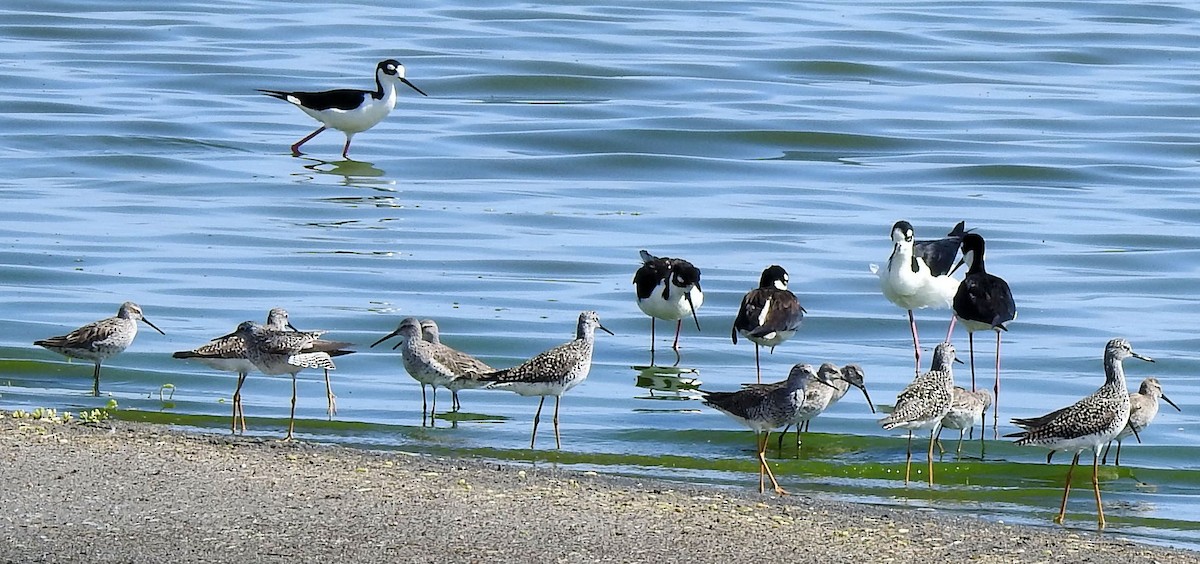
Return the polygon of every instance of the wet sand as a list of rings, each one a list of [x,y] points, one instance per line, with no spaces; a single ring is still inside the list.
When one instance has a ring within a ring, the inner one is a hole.
[[[1056,527],[1017,526],[936,512],[814,499],[804,495],[761,496],[751,489],[736,491],[479,461],[392,453],[381,454],[333,446],[186,433],[155,425],[106,421],[95,425],[5,417],[0,419],[0,508],[0,561],[7,562],[539,562],[912,562],[1199,562],[1200,553],[1137,544],[1108,536]]]

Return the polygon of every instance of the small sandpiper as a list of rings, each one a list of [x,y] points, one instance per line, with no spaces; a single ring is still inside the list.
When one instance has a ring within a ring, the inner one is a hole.
[[[959,281],[949,276],[955,254],[949,254],[951,265],[945,265],[946,249],[957,249],[962,238],[954,234],[960,230],[961,223],[951,232],[951,236],[939,240],[919,242],[915,241],[913,226],[908,221],[896,221],[891,230],[892,252],[884,269],[872,264],[870,269],[879,276],[882,293],[892,303],[907,311],[913,339],[916,373],[920,375],[920,347],[913,309],[950,309],[959,285]],[[948,341],[953,329],[954,317],[946,336]]]
[[[643,264],[635,273],[633,280],[639,308],[651,318],[651,365],[654,365],[655,345],[655,325],[657,319],[677,322],[675,337],[672,347],[676,354],[676,365],[679,361],[679,339],[683,317],[692,316],[698,331],[700,326],[696,312],[703,303],[704,298],[700,284],[700,270],[691,263],[683,259],[663,257],[656,257],[641,249],[640,254]]]
[[[1152,377],[1142,381],[1138,392],[1129,394],[1131,404],[1128,424],[1114,439],[1117,445],[1114,464],[1119,467],[1122,441],[1129,436],[1136,433],[1140,439],[1140,435],[1156,417],[1159,410],[1159,397],[1177,410],[1181,411],[1179,407],[1163,393],[1162,387],[1157,378]],[[1111,440],[1104,451],[1101,463],[1107,465],[1107,457],[1112,445]]]
[[[818,374],[826,373],[833,384],[832,388],[823,384],[820,380],[810,380],[806,389],[804,404],[801,409],[780,434],[777,447],[782,451],[783,440],[792,424],[797,425],[796,436],[796,447],[800,449],[802,433],[808,432],[811,421],[834,405],[844,397],[852,385],[862,392],[871,412],[875,414],[875,409],[865,386],[863,369],[857,364],[848,364],[839,369],[833,363],[823,363],[817,370]],[[763,386],[781,386],[783,381],[772,384],[763,384]],[[754,386],[760,384],[749,384],[745,386]]]
[[[787,380],[781,385],[754,385],[730,392],[720,392],[700,391],[704,404],[727,415],[755,432],[757,455],[760,468],[760,494],[765,492],[765,477],[769,477],[777,495],[789,494],[778,483],[765,458],[765,452],[770,432],[782,427],[794,418],[803,407],[807,386],[810,381],[818,381],[829,388],[834,386],[828,374],[815,371],[811,364],[795,364],[790,371]]]
[[[1092,482],[1097,508],[1099,529],[1106,527],[1098,480],[1099,452],[1104,445],[1118,436],[1128,423],[1131,404],[1122,364],[1123,359],[1132,357],[1153,363],[1152,359],[1134,352],[1129,342],[1121,337],[1108,341],[1104,355],[1105,382],[1099,389],[1072,405],[1039,417],[1029,418],[1015,418],[1011,421],[1024,430],[1004,436],[1016,438],[1017,445],[1042,446],[1057,451],[1073,452],[1074,456],[1066,478],[1062,502],[1055,522],[1060,524],[1065,520],[1066,504],[1071,486],[1071,477],[1083,451],[1093,451],[1093,465]]]
[[[799,329],[806,311],[795,294],[788,289],[789,276],[786,270],[778,265],[771,265],[762,272],[758,287],[747,293],[743,298],[731,331],[732,342],[736,345],[740,334],[755,343],[756,381],[761,383],[761,367],[759,355],[759,347],[764,346],[770,347],[772,354],[776,346],[791,338]]]
[[[144,317],[140,306],[132,302],[124,302],[115,316],[87,324],[65,335],[36,341],[34,344],[68,357],[89,360],[94,363],[92,394],[97,397],[100,393],[100,379],[101,365],[103,361],[122,352],[133,343],[138,331],[137,321],[143,321],[161,334],[166,334]]]
[[[585,380],[591,368],[596,328],[614,334],[602,325],[596,311],[584,311],[579,315],[575,340],[549,349],[514,367],[483,375],[480,380],[490,382],[489,387],[508,389],[522,396],[541,396],[533,421],[533,431],[531,436],[530,449],[534,447],[542,407],[547,396],[555,396],[555,406],[553,420],[556,448],[561,449],[559,425],[559,405],[561,396]]]
[[[375,91],[348,89],[339,89],[316,92],[284,91],[260,89],[263,94],[289,102],[324,125],[291,146],[292,156],[301,156],[300,147],[329,127],[344,132],[346,139],[342,154],[345,159],[349,160],[348,151],[353,136],[374,126],[384,119],[394,108],[397,98],[397,83],[405,84],[425,96],[424,92],[405,78],[405,68],[399,61],[388,59],[378,63],[375,74],[376,87]]]
[[[992,404],[992,395],[986,390],[971,391],[959,386],[954,386],[950,410],[943,419],[938,433],[939,437],[941,429],[958,429],[960,433],[956,451],[956,457],[961,459],[961,452],[964,435],[967,429],[973,429],[976,420],[981,420],[981,460],[984,455],[984,441],[982,423],[986,409]],[[939,441],[939,449],[944,453]]]
[[[928,468],[928,483],[931,488],[934,484],[933,451],[936,435],[945,416],[950,410],[954,385],[953,381],[952,364],[955,360],[955,348],[949,342],[943,342],[936,347],[931,365],[931,370],[915,377],[913,381],[899,393],[892,413],[879,421],[885,430],[900,428],[908,430],[908,440],[906,452],[906,462],[905,485],[909,483],[911,467],[911,446],[913,431],[926,429],[930,430],[930,440],[927,454]]]
[[[371,348],[397,335],[403,339],[392,348],[401,348],[402,362],[410,376],[421,384],[423,402],[422,425],[425,425],[425,413],[429,412],[429,425],[434,426],[436,407],[436,391],[439,386],[451,389],[456,396],[458,390],[469,386],[478,387],[485,385],[478,379],[481,374],[494,372],[494,368],[467,354],[440,343],[439,332],[435,324],[430,320],[430,334],[425,332],[426,325],[415,318],[409,317],[402,320],[396,330],[373,343]],[[433,386],[433,408],[426,402],[425,385]],[[438,339],[436,343],[426,338]],[[463,380],[457,384],[453,384],[458,380]]]

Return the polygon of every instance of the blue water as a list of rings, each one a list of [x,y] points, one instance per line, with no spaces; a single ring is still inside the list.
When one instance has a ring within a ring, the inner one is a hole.
[[[383,448],[556,461],[573,466],[753,488],[752,435],[687,394],[639,388],[635,366],[649,363],[649,322],[635,306],[630,281],[640,249],[689,259],[703,270],[702,332],[685,324],[681,362],[706,389],[731,389],[753,377],[753,349],[727,336],[737,303],[767,264],[782,264],[809,314],[802,332],[764,359],[764,370],[778,380],[794,362],[860,362],[875,403],[889,404],[912,375],[906,314],[883,299],[868,266],[887,260],[891,223],[907,218],[922,238],[939,236],[961,219],[988,239],[988,268],[1013,286],[1021,316],[1004,337],[1001,419],[1037,415],[1071,403],[1101,383],[1100,357],[1107,339],[1122,335],[1157,363],[1126,362],[1131,385],[1155,375],[1182,412],[1167,407],[1103,482],[1111,531],[1152,542],[1200,547],[1200,432],[1196,285],[1200,260],[1198,12],[1188,3],[1019,2],[671,3],[521,5],[417,2],[402,7],[320,2],[171,3],[160,7],[100,0],[1,7],[0,179],[3,295],[0,299],[0,407],[77,409],[115,402],[121,410],[168,415],[215,432],[225,430],[235,376],[170,358],[275,307],[287,307],[295,324],[358,345],[333,374],[340,413],[328,423],[321,376],[305,373],[297,413],[301,438]],[[815,423],[803,455],[775,460],[786,487],[871,502],[928,505],[1049,525],[1065,466],[1043,467],[1044,452],[989,442],[988,460],[956,468],[947,458],[938,490],[901,486],[904,441],[880,428],[854,393]],[[464,415],[430,430],[420,428],[420,391],[391,350],[366,348],[407,316],[435,318],[447,343],[504,367],[569,338],[583,309],[595,309],[616,336],[600,335],[591,378],[562,401],[563,454],[525,452],[535,401],[501,391],[464,392]],[[293,159],[287,147],[317,127],[306,115],[254,89],[370,88],[374,64],[397,57],[428,99],[405,90],[393,116],[356,138],[346,163],[338,132],[323,133]],[[114,313],[123,300],[136,301],[167,336],[148,331],[104,369],[103,398],[90,398],[90,364],[67,361],[30,343]],[[254,375],[244,389],[252,434],[282,436],[290,383]],[[1069,506],[1069,525],[1089,529],[1094,506],[1084,487]],[[948,312],[918,312],[923,343],[944,336]],[[977,339],[980,376],[990,385],[993,339]],[[659,323],[659,351],[668,347],[669,324]]]

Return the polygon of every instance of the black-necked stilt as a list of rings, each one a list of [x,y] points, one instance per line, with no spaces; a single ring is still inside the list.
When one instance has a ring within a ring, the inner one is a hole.
[[[953,310],[956,318],[960,320],[968,332],[972,378],[972,392],[976,389],[973,347],[973,335],[975,331],[994,330],[996,335],[993,431],[995,435],[998,423],[998,403],[999,389],[1001,333],[1008,330],[1007,324],[1017,318],[1016,306],[1009,286],[1004,279],[986,272],[984,263],[985,241],[981,235],[969,233],[964,236],[961,244],[963,257],[961,261],[969,265],[967,274],[959,285],[953,300]]]
[[[1131,403],[1129,420],[1126,426],[1114,439],[1117,444],[1117,448],[1114,465],[1119,466],[1122,440],[1135,433],[1139,436],[1155,418],[1159,410],[1159,398],[1164,400],[1178,411],[1182,410],[1164,394],[1161,385],[1156,378],[1151,377],[1142,381],[1138,392],[1129,394]],[[1104,451],[1101,463],[1106,465],[1108,453],[1112,446],[1112,442],[1109,442]]]
[[[1017,438],[1016,444],[1048,447],[1052,451],[1073,451],[1074,456],[1068,472],[1059,513],[1054,522],[1061,524],[1065,518],[1066,504],[1071,485],[1071,477],[1083,450],[1093,450],[1092,484],[1097,505],[1099,529],[1106,527],[1098,481],[1099,453],[1104,445],[1118,436],[1128,423],[1131,404],[1122,363],[1124,359],[1132,357],[1151,362],[1150,358],[1135,353],[1127,339],[1117,338],[1109,341],[1104,353],[1105,382],[1099,389],[1072,405],[1039,417],[1029,418],[1015,418],[1011,421],[1024,431],[1004,436]]]
[[[920,374],[920,345],[913,310],[928,308],[950,308],[955,294],[958,289],[958,281],[949,275],[950,266],[941,271],[950,245],[957,249],[960,239],[953,235],[942,240],[922,242],[922,250],[918,254],[912,225],[904,220],[895,222],[891,230],[892,251],[885,268],[881,270],[875,265],[871,265],[872,271],[877,273],[880,279],[882,292],[888,300],[907,311],[913,340],[916,365],[915,373]],[[925,253],[931,256],[930,260],[938,265],[939,270],[934,271],[924,257]],[[947,341],[953,329],[954,321],[952,316]],[[960,231],[961,223],[951,233]],[[952,267],[954,255],[950,255],[950,262]]]
[[[422,424],[425,425],[425,413],[429,413],[430,426],[434,426],[436,407],[436,391],[439,386],[450,389],[455,396],[458,389],[481,386],[485,384],[477,379],[481,374],[492,373],[495,369],[467,354],[440,343],[440,339],[434,341],[425,339],[425,322],[410,317],[402,320],[396,330],[373,343],[371,348],[397,335],[403,339],[392,349],[401,348],[402,360],[406,370],[412,378],[421,384],[423,401]],[[432,407],[426,402],[425,385],[433,387],[433,400]],[[432,337],[438,334],[436,323],[432,325]],[[455,381],[464,380],[456,386]],[[452,398],[452,411],[455,404]]]
[[[786,381],[778,385],[752,386],[733,392],[713,392],[701,391],[703,403],[731,417],[755,432],[757,443],[757,455],[760,465],[760,493],[765,492],[765,477],[769,477],[777,494],[784,495],[788,493],[778,483],[765,458],[765,451],[770,432],[783,426],[793,419],[804,404],[807,385],[811,381],[819,381],[829,388],[834,386],[828,374],[816,372],[811,364],[796,364],[792,368]]]
[[[900,428],[908,430],[908,446],[906,452],[906,462],[905,485],[909,483],[911,464],[911,444],[913,430],[930,430],[930,440],[927,454],[928,468],[928,482],[931,487],[934,483],[934,474],[932,457],[935,438],[943,419],[950,410],[954,389],[952,365],[955,360],[955,348],[948,342],[943,342],[936,347],[929,371],[915,377],[913,381],[899,393],[892,413],[879,421],[885,430]]]
[[[534,447],[541,409],[547,396],[555,396],[553,423],[557,449],[561,449],[558,412],[561,396],[587,378],[591,367],[596,328],[611,334],[613,333],[601,324],[597,313],[593,311],[583,311],[577,321],[576,339],[542,352],[519,365],[484,375],[479,379],[490,383],[489,387],[504,388],[523,396],[541,396],[533,422],[533,431],[531,436],[530,449]]]
[[[94,363],[93,384],[93,396],[99,396],[101,364],[105,360],[122,352],[133,343],[138,331],[137,321],[141,320],[161,334],[166,334],[144,317],[140,306],[132,302],[125,302],[120,306],[116,316],[90,323],[72,331],[66,335],[35,341],[34,344],[68,357],[89,360]]]
[[[789,277],[785,269],[778,265],[771,265],[762,272],[758,288],[750,291],[743,298],[731,331],[732,342],[736,345],[740,334],[755,343],[755,352],[757,381],[761,383],[761,367],[759,357],[759,346],[774,347],[792,337],[800,327],[806,310],[802,307],[798,298],[788,288]]]
[[[397,98],[397,83],[403,83],[423,95],[428,95],[405,78],[405,70],[402,64],[395,60],[390,59],[378,63],[375,75],[376,87],[374,91],[350,89],[339,89],[317,92],[295,92],[260,89],[262,93],[289,102],[324,125],[290,147],[294,156],[300,156],[300,147],[327,128],[337,129],[346,135],[342,156],[349,160],[348,151],[353,135],[371,128],[384,119],[394,108]]]
[[[640,253],[643,264],[635,273],[633,279],[639,308],[652,319],[651,338],[651,365],[654,365],[655,343],[655,324],[657,319],[672,320],[678,322],[672,348],[676,353],[676,363],[679,362],[678,350],[682,319],[688,315],[692,315],[698,331],[700,327],[696,311],[703,303],[704,298],[700,284],[700,270],[691,263],[683,259],[654,256],[642,249]]]

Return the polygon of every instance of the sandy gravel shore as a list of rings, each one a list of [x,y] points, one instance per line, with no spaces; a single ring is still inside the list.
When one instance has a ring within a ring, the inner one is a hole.
[[[338,447],[185,433],[154,425],[112,422],[91,425],[3,417],[0,421],[0,508],[0,561],[7,562],[550,562],[1013,562],[1198,562],[1200,553],[1152,547],[1064,529],[1013,526],[929,512],[809,499],[801,495],[784,498],[539,468],[400,454],[379,454]]]

